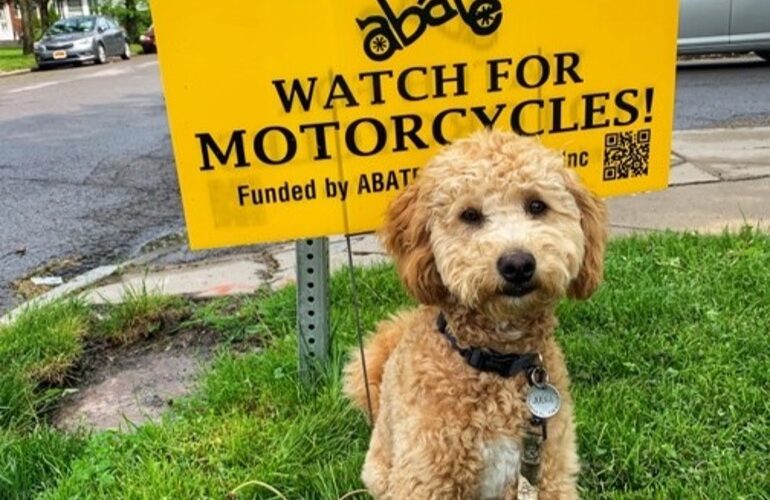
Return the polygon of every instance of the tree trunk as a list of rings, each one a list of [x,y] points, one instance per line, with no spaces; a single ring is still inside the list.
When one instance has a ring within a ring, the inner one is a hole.
[[[34,19],[35,13],[32,2],[31,0],[19,0],[20,12],[22,20],[22,44],[23,54],[31,54],[34,50],[33,46],[34,42]]]
[[[48,0],[38,0],[38,5],[40,12],[41,28],[44,33],[51,25],[48,6]]]
[[[125,6],[127,13],[125,24],[125,27],[129,40],[134,43],[138,41],[139,36],[137,22],[137,17],[136,0],[125,0]]]

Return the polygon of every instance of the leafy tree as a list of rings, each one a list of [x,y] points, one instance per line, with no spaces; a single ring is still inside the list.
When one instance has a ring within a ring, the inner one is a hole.
[[[137,42],[140,34],[144,32],[151,24],[151,16],[147,0],[105,0],[99,8],[99,12],[114,18],[125,28],[130,41]]]
[[[125,0],[125,7],[127,15],[125,19],[124,24],[126,31],[130,40],[137,41],[139,36],[137,24],[137,15],[136,0]]]
[[[39,9],[40,17],[40,27],[42,32],[46,31],[56,19],[52,19],[52,13],[50,7],[49,9],[50,0],[37,0],[37,5]]]
[[[33,36],[35,40],[39,39],[48,28],[60,18],[60,16],[56,9],[56,4],[51,0],[33,0]],[[39,16],[36,16],[34,9],[35,5],[37,7]]]
[[[19,0],[19,6],[22,22],[22,46],[23,54],[31,54],[34,50],[34,32],[35,12],[32,0]]]

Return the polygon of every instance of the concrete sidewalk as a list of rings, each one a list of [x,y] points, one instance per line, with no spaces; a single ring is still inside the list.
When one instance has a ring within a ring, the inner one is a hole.
[[[742,129],[720,129],[674,132],[672,165],[668,190],[608,200],[613,234],[622,234],[630,231],[675,230],[690,230],[702,232],[719,232],[726,228],[736,229],[746,224],[770,230],[770,127]]]
[[[735,229],[747,224],[766,230],[770,229],[770,127],[742,129],[722,129],[675,132],[669,190],[660,192],[610,199],[609,204],[612,234],[617,235],[636,231],[673,230],[690,230],[704,232],[719,232],[726,228]],[[181,294],[197,297],[210,297],[250,292],[261,287],[277,288],[293,281],[295,274],[294,243],[268,246],[257,253],[245,253],[183,265],[165,266],[146,261],[141,269],[125,268],[120,276],[98,281],[100,285],[85,292],[84,296],[94,303],[119,301],[126,289],[145,289],[170,294]],[[364,265],[384,261],[387,257],[373,235],[353,237],[354,263]],[[330,264],[334,271],[347,263],[346,247],[344,238],[332,238],[330,242]]]

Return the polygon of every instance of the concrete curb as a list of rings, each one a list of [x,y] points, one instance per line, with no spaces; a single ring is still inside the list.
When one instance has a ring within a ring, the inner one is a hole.
[[[153,251],[117,265],[101,266],[88,271],[57,287],[50,290],[39,296],[27,301],[0,317],[0,325],[9,325],[20,315],[29,309],[48,304],[67,295],[80,291],[130,267],[142,265],[167,254],[176,251],[184,245],[180,244]]]
[[[70,281],[26,302],[12,310],[0,318],[0,325],[10,325],[19,315],[32,308],[47,304],[70,293],[80,290],[112,275],[120,268],[114,265],[112,266],[104,266],[98,267],[80,275]]]
[[[0,78],[14,76],[30,73],[32,72],[32,69],[20,69],[22,70],[4,71],[0,71]]]
[[[715,66],[729,64],[733,64],[737,65],[742,64],[759,64],[768,63],[762,58],[753,54],[738,54],[728,57],[693,57],[677,58],[677,68],[685,68],[708,66]]]

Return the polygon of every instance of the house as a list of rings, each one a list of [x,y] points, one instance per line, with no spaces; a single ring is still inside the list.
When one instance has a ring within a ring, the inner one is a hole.
[[[21,16],[14,2],[7,1],[9,2],[0,1],[0,42],[7,41],[17,40],[20,33]]]
[[[91,0],[55,0],[52,2],[55,6],[55,10],[61,14],[60,17],[71,17],[79,15],[89,15],[95,11],[95,1]]]
[[[22,32],[21,15],[17,0],[0,0],[0,42],[19,40]],[[96,0],[52,0],[49,5],[49,10],[58,14],[60,18],[82,15],[88,15],[95,11],[96,4]]]

